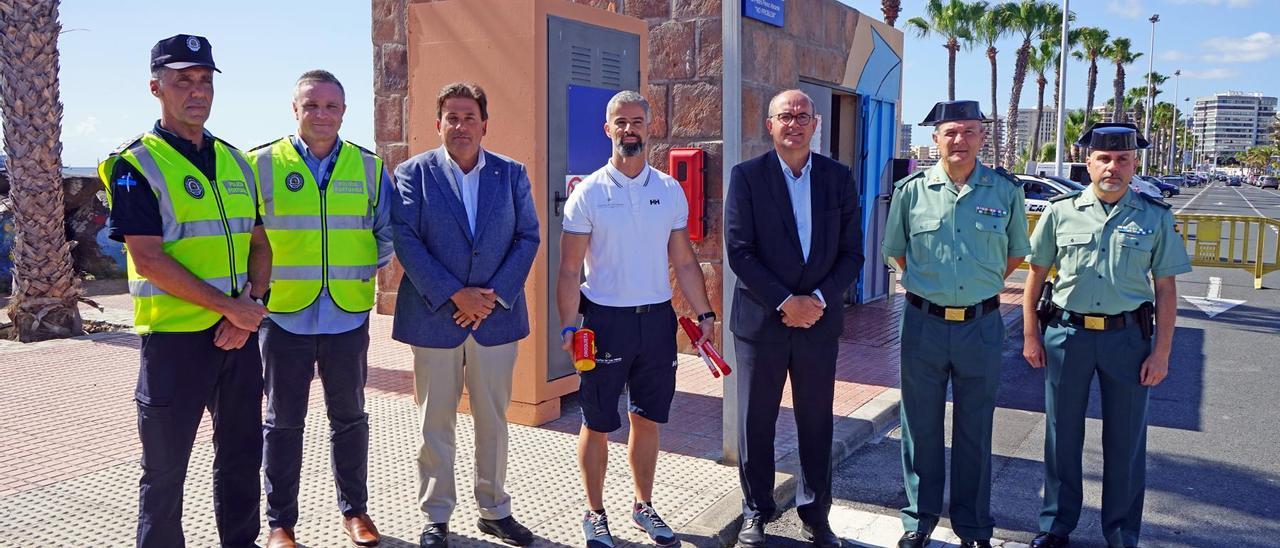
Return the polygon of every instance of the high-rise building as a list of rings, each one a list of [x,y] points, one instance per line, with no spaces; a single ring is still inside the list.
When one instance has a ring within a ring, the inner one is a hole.
[[[1277,98],[1266,96],[1259,92],[1228,91],[1196,99],[1194,110],[1193,131],[1198,143],[1196,157],[1215,165],[1237,153],[1254,146],[1273,144],[1271,129],[1277,115]]]
[[[1020,153],[1031,145],[1031,133],[1035,124],[1036,109],[1019,109],[1017,113],[1018,119],[1016,142],[1017,147]],[[1041,114],[1039,132],[1039,147],[1043,147],[1045,143],[1056,143],[1056,111],[1046,108]]]
[[[904,122],[900,127],[899,141],[897,151],[898,149],[900,155],[905,157],[912,147],[912,135],[913,125]]]

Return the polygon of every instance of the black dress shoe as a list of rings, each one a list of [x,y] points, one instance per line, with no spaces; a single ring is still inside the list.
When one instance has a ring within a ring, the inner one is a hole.
[[[915,531],[909,531],[903,534],[897,545],[898,548],[925,548],[930,542],[930,535]]]
[[[802,529],[803,537],[814,545],[823,548],[837,548],[841,545],[840,540],[831,529],[828,523],[824,522],[812,525],[807,523],[803,524]]]
[[[481,532],[498,538],[508,545],[517,546],[525,546],[533,542],[534,536],[530,530],[519,523],[511,515],[497,520],[491,520],[480,518],[477,525]]]
[[[966,540],[962,539],[960,546],[960,548],[991,548],[990,541],[986,539],[982,540]]]
[[[766,539],[764,529],[764,520],[758,517],[753,518],[744,518],[737,540],[739,545],[749,547],[761,547],[766,546]]]
[[[420,548],[448,548],[448,523],[428,523],[421,532],[419,543]]]
[[[1033,548],[1067,548],[1070,544],[1069,537],[1063,536],[1059,536],[1046,532],[1040,532],[1035,538],[1030,545]]]

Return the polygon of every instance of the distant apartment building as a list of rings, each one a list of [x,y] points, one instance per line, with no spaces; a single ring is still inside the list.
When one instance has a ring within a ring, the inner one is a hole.
[[[1019,109],[1017,113],[1018,121],[1016,141],[1017,149],[1021,152],[1031,145],[1031,137],[1036,116],[1036,109]],[[1045,143],[1051,143],[1056,142],[1056,111],[1047,108],[1040,115],[1039,140],[1039,147],[1043,147]]]
[[[1250,147],[1273,144],[1271,129],[1277,118],[1277,98],[1263,95],[1259,92],[1228,91],[1196,99],[1193,117],[1193,132],[1197,139],[1196,157],[1215,166],[1233,155]]]
[[[897,150],[899,151],[901,156],[906,156],[912,147],[912,135],[913,125],[908,123],[902,123],[900,126],[899,141]]]

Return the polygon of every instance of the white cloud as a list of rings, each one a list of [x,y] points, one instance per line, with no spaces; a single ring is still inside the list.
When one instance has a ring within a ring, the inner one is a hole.
[[[1231,78],[1240,75],[1240,71],[1236,69],[1220,67],[1210,69],[1201,71],[1191,70],[1183,70],[1182,76],[1190,79],[1213,80]]]
[[[1202,45],[1208,52],[1201,57],[1206,61],[1211,62],[1242,63],[1261,61],[1277,55],[1280,51],[1280,37],[1267,32],[1260,31],[1241,38],[1231,37],[1217,37],[1204,41]]]
[[[1107,5],[1106,9],[1108,13],[1114,14],[1123,17],[1133,19],[1143,18],[1146,12],[1142,5],[1141,0],[1110,0]]]
[[[1157,59],[1164,61],[1180,61],[1189,59],[1191,57],[1186,53],[1179,50],[1170,50],[1162,52],[1157,55]]]
[[[1168,0],[1175,4],[1186,5],[1190,5],[1227,6],[1232,8],[1243,7],[1248,7],[1255,4],[1255,0]]]
[[[93,116],[89,116],[89,117],[80,122],[74,129],[74,134],[80,136],[87,136],[96,132],[97,128],[97,118]]]

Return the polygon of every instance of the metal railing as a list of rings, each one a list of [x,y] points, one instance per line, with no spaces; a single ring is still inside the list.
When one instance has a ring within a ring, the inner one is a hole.
[[[1197,214],[1175,214],[1175,226],[1181,236],[1193,266],[1242,269],[1253,273],[1255,289],[1261,289],[1263,276],[1280,269],[1280,220],[1254,216]],[[1027,213],[1030,233],[1034,229],[1041,213]]]

